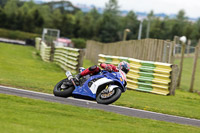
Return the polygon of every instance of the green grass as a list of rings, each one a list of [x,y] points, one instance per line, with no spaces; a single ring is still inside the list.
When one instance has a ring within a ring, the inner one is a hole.
[[[166,96],[158,95],[147,93],[140,92],[134,91],[128,91],[122,94],[122,95],[119,100],[114,103],[114,104],[128,107],[141,109],[146,110],[163,113],[169,114],[182,116],[200,119],[200,96],[197,94],[195,94],[178,90],[176,90],[176,95],[174,96]]]
[[[75,133],[75,132],[79,133],[83,132],[84,133],[127,133],[131,132],[138,133],[156,133],[154,132],[163,133],[189,133],[196,133],[200,132],[200,128],[196,127],[166,122],[153,120],[130,117],[104,111],[84,108],[67,105],[57,104],[59,103],[53,103],[25,98],[0,94],[0,99],[1,103],[0,110],[0,129],[2,133],[25,133],[29,132],[40,133],[56,133],[54,132],[63,133]]]
[[[182,75],[180,87],[181,89],[186,90],[188,91],[190,87],[192,72],[194,59],[192,58],[184,58],[183,70]],[[198,59],[196,71],[194,86],[194,90],[196,90],[200,91],[200,59]],[[180,61],[180,59],[178,59],[174,62],[179,65]]]
[[[2,43],[0,43],[0,84],[4,85],[24,88],[43,92],[52,93],[52,88],[53,90],[54,85],[62,79],[66,78],[64,71],[59,67],[56,64],[52,63],[43,62],[40,57],[36,51],[34,47],[14,45],[10,44]],[[90,66],[95,65],[93,63],[88,60],[85,60],[83,66],[86,68]]]
[[[15,45],[0,43],[0,84],[9,86],[13,86],[19,88],[23,88],[38,91],[49,93],[52,93],[53,88],[56,83],[65,77],[64,71],[53,63],[49,63],[43,62],[37,54],[35,48],[23,46]],[[199,114],[200,106],[200,96],[195,93],[191,93],[184,91],[180,90],[176,90],[176,96],[164,96],[147,93],[127,90],[115,104],[130,107],[153,111],[170,114],[200,119],[200,112]],[[84,64],[85,68],[94,64],[85,59]]]
[[[65,78],[65,75],[63,70],[53,63],[49,63],[43,62],[40,58],[36,53],[36,51],[34,47],[23,46],[0,43],[0,84],[5,85],[29,89],[44,92],[52,93],[53,86],[60,80]]]
[[[88,68],[95,65],[94,63],[89,60],[85,59],[84,58],[83,66],[84,68]]]

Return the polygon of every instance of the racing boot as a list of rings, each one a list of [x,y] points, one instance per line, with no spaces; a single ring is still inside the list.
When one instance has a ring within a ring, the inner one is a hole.
[[[82,76],[80,73],[76,75],[75,78],[76,81],[80,81],[80,79]]]

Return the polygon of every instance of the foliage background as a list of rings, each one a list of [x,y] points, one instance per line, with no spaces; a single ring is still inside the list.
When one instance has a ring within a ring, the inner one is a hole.
[[[61,36],[71,38],[78,38],[91,39],[103,42],[113,42],[117,41],[122,40],[123,36],[124,29],[129,28],[131,32],[128,34],[127,39],[137,39],[140,21],[137,18],[137,16],[134,11],[131,11],[125,16],[120,15],[120,9],[117,0],[110,0],[105,6],[105,8],[102,14],[98,13],[94,7],[90,12],[86,13],[81,11],[77,8],[72,5],[69,1],[53,2],[48,3],[44,4],[36,4],[32,1],[27,2],[23,2],[18,0],[0,0],[0,27],[3,28],[13,30],[18,30],[28,32],[41,34],[44,27],[49,28],[61,29]],[[200,35],[200,18],[198,21],[194,22],[189,21],[186,15],[184,10],[180,10],[177,14],[175,18],[169,18],[168,16],[163,19],[159,18],[155,16],[153,10],[149,13],[147,18],[143,22],[143,29],[142,38],[146,38],[147,25],[150,21],[150,29],[149,36],[150,38],[165,39],[170,39],[172,40],[175,35],[180,36],[184,35],[189,39],[193,40],[192,44],[195,45]],[[74,10],[65,10],[66,5],[69,7],[73,7]],[[61,5],[56,7],[55,5]]]

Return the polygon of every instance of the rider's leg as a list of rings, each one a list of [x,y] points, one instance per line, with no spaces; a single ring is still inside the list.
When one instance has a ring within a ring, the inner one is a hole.
[[[80,78],[84,76],[89,75],[89,74],[92,75],[98,74],[101,70],[98,66],[94,65],[96,66],[92,66],[86,69],[80,73],[75,76],[75,78],[78,82]],[[61,86],[61,88],[66,88],[66,85],[67,87],[65,80]]]
[[[78,79],[78,80],[83,76],[89,75],[93,75],[97,74],[101,71],[99,67],[95,65],[96,66],[92,66],[86,69],[80,73],[76,75],[76,79]]]

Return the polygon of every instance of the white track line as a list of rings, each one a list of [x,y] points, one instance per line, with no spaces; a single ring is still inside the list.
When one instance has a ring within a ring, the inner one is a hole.
[[[200,122],[200,120],[196,119],[183,117],[179,116],[172,115],[161,113],[154,112],[150,111],[148,111],[137,109],[120,106],[114,105],[107,105],[110,106],[120,108],[132,110],[144,112],[149,113],[163,115],[172,117],[181,118],[185,119],[192,120]],[[33,93],[38,94],[49,96],[54,96],[53,94],[49,94],[45,93],[32,91],[28,90],[20,89],[12,87],[1,86],[0,84],[0,87],[9,89],[13,90],[17,90],[20,91]],[[98,104],[95,102],[86,100],[73,98],[72,97],[68,97],[68,99],[70,99],[78,101],[82,101],[84,102]]]

